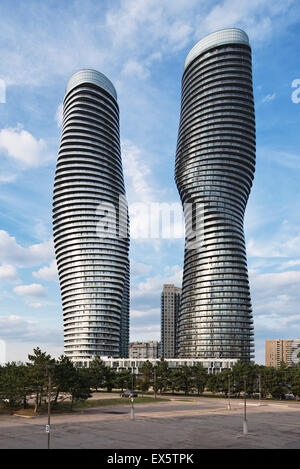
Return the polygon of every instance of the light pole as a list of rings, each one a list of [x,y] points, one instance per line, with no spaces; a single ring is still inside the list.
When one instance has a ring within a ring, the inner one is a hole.
[[[48,423],[46,426],[46,432],[48,435],[48,439],[47,448],[50,449],[50,433],[51,429],[50,425],[51,405],[51,370],[56,366],[54,365],[46,365],[46,372],[48,376]]]
[[[131,407],[130,418],[131,420],[135,420],[134,407],[134,399],[135,398],[131,397]]]
[[[247,435],[248,433],[248,427],[246,415],[246,375],[244,375],[244,414],[243,427],[243,431],[244,435]]]
[[[154,393],[155,399],[157,398],[156,393],[157,393],[156,386],[156,364],[155,362],[154,369]]]
[[[259,373],[258,377],[259,381],[259,406],[263,405],[261,403],[261,376]]]
[[[130,399],[131,401],[131,402],[130,419],[133,420],[135,419],[134,410],[134,400],[133,395],[132,395]],[[131,388],[132,393],[133,393],[134,387],[134,368],[132,365],[132,390]]]
[[[132,389],[131,389],[133,392],[134,388],[134,367],[132,367]]]
[[[230,381],[230,374],[228,374],[228,407],[227,405],[228,410],[231,410],[230,396],[231,392]]]

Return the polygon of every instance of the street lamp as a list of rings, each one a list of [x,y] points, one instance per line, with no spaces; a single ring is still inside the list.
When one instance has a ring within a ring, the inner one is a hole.
[[[51,404],[51,370],[54,369],[55,365],[53,364],[51,365],[47,365],[45,366],[47,375],[48,375],[48,423],[46,426],[46,432],[48,435],[48,439],[47,448],[50,449],[50,424]]]
[[[135,398],[131,397],[131,407],[130,418],[131,420],[135,420],[134,407],[134,399]]]
[[[132,365],[132,388],[131,388],[133,392],[134,388],[134,368]]]
[[[231,392],[230,381],[230,374],[228,374],[228,407],[227,405],[228,410],[231,410],[230,396]]]
[[[244,414],[243,427],[243,431],[244,435],[247,435],[248,433],[248,427],[246,415],[246,375],[244,375],[244,408]]]
[[[156,362],[154,365],[154,393],[155,399],[157,398],[156,393],[157,393],[156,384]]]
[[[259,381],[259,406],[260,406],[262,405],[261,400],[261,376],[259,373],[258,377]]]
[[[131,400],[131,404],[130,417],[131,420],[135,420],[134,407],[134,399],[133,395],[134,387],[134,368],[132,365],[132,390],[131,388],[132,394],[130,400]]]

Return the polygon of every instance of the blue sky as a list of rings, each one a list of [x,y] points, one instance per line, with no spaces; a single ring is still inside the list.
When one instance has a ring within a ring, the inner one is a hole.
[[[7,358],[24,360],[36,344],[56,356],[63,352],[62,312],[52,240],[51,211],[53,182],[60,135],[61,106],[66,83],[71,75],[80,68],[93,68],[107,75],[115,85],[119,102],[123,161],[129,205],[139,201],[180,203],[174,180],[174,163],[180,108],[180,89],[184,60],[191,47],[205,35],[223,27],[239,26],[248,33],[253,51],[253,72],[257,133],[257,162],[255,178],[245,217],[245,230],[254,314],[256,362],[264,363],[264,340],[275,338],[296,338],[300,336],[300,191],[299,126],[300,104],[292,101],[292,82],[300,78],[299,34],[300,6],[298,1],[230,0],[216,1],[198,0],[50,1],[44,2],[29,0],[20,3],[2,0],[0,20],[0,79],[6,84],[6,103],[0,103],[0,217],[0,338],[7,343]],[[181,284],[183,257],[183,240],[131,240],[131,340],[158,339],[160,335],[160,294],[163,283]]]

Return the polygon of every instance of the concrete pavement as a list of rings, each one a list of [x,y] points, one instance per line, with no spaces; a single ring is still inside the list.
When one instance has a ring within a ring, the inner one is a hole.
[[[196,449],[213,448],[268,448],[272,449],[300,448],[300,405],[296,403],[269,403],[258,407],[257,402],[247,401],[247,416],[249,435],[243,435],[243,402],[239,400],[231,400],[232,411],[227,409],[227,399],[201,398],[189,398],[185,401],[179,399],[163,402],[135,405],[135,421],[130,421],[130,404],[101,407],[75,411],[71,414],[54,414],[51,419],[51,448],[59,448],[140,449],[144,448],[153,449],[181,449],[192,448]],[[0,416],[0,448],[47,448],[47,437],[45,430],[48,416],[41,416],[28,419],[16,416]]]

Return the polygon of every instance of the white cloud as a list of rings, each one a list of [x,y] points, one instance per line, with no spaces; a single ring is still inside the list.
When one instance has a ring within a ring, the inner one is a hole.
[[[134,310],[134,309],[130,311],[130,318],[134,318],[132,319],[139,318],[146,318],[150,316],[151,318],[157,320],[155,321],[160,321],[160,309],[158,308],[151,308],[147,310]]]
[[[131,238],[143,242],[150,241],[154,248],[161,247],[161,239],[155,239],[161,237],[167,238],[172,236],[177,237],[179,232],[183,235],[182,224],[182,208],[179,202],[173,203],[167,203],[163,207],[163,203],[167,198],[167,192],[164,187],[158,188],[150,165],[147,161],[152,161],[152,156],[146,151],[128,140],[121,141],[126,191],[129,208]],[[162,215],[164,208],[170,217],[170,222],[167,227],[167,221],[162,227],[158,218]],[[170,228],[170,235],[167,234],[167,228]],[[180,221],[175,214],[180,214]],[[171,219],[174,213],[174,220]]]
[[[16,21],[12,24],[3,13],[0,31],[0,39],[4,45],[1,50],[0,74],[8,86],[17,84],[22,86],[44,84],[52,80],[54,76],[69,76],[77,70],[84,67],[98,69],[108,73],[115,68],[118,74],[128,60],[135,60],[143,66],[149,62],[149,57],[154,51],[158,53],[162,51],[168,53],[176,51],[185,46],[192,34],[191,17],[189,16],[195,7],[199,5],[199,0],[189,0],[188,4],[179,0],[163,3],[158,0],[145,0],[138,2],[131,0],[124,0],[119,3],[111,2],[105,11],[101,2],[85,5],[84,11],[79,3],[73,4],[71,18],[68,9],[60,9],[60,14],[45,3],[39,7],[39,21],[36,21],[36,16],[32,6],[27,8],[21,22]],[[5,47],[7,43],[11,44],[9,48]]]
[[[63,103],[62,103],[58,105],[55,116],[55,121],[57,122],[57,126],[59,129],[62,125],[63,121]]]
[[[0,177],[0,183],[7,183],[14,182],[16,180],[17,176],[16,174],[2,174]]]
[[[32,245],[26,248],[19,245],[14,237],[10,236],[6,231],[0,229],[0,261],[5,264],[10,264],[19,267],[33,267],[49,261],[54,258],[54,248],[52,239],[42,243]]]
[[[4,151],[7,156],[23,166],[24,168],[35,167],[45,164],[52,159],[52,155],[50,155],[46,142],[42,139],[37,140],[31,133],[23,129],[21,125],[15,128],[5,128],[0,131],[0,151]]]
[[[28,354],[33,354],[33,349],[38,346],[43,352],[46,352],[56,359],[64,353],[63,342],[63,338],[59,330],[51,330],[46,334],[44,334],[44,331],[37,329],[35,333],[29,334],[23,338],[10,339],[6,341],[6,357],[7,355],[6,361],[17,361],[28,362]]]
[[[0,74],[8,85],[38,85],[52,81],[55,76],[67,77],[80,68],[87,67],[102,70],[110,75],[113,71],[118,77],[124,65],[129,60],[134,60],[143,67],[147,66],[148,59],[154,51],[165,57],[191,45],[192,40],[198,41],[206,34],[221,28],[235,25],[246,29],[253,41],[262,41],[277,33],[279,27],[286,27],[297,20],[292,8],[295,1],[270,0],[228,0],[216,2],[208,2],[204,0],[175,0],[164,2],[157,0],[122,0],[118,2],[108,2],[108,8],[103,7],[103,2],[85,2],[85,8],[78,2],[72,2],[72,16],[68,8],[54,9],[45,2],[39,8],[38,22],[36,19],[36,5],[28,5],[20,20],[10,21],[9,13],[2,12],[0,23],[0,41],[3,45],[0,51],[1,55]]]
[[[56,260],[54,260],[49,264],[51,265],[40,268],[37,272],[33,272],[33,276],[38,279],[41,279],[47,281],[56,281],[58,280],[58,276],[57,265]]]
[[[15,282],[18,281],[18,275],[15,266],[7,264],[4,264],[0,266],[0,279],[3,281]]]
[[[106,26],[112,37],[111,38],[114,49],[128,50],[132,53],[140,55],[146,50],[156,45],[162,50],[175,51],[185,46],[191,36],[192,30],[190,23],[193,18],[191,14],[195,6],[200,7],[201,1],[191,0],[187,3],[182,1],[162,2],[158,0],[143,0],[141,3],[134,0],[123,0],[117,8],[112,8],[107,12],[106,19]]]
[[[280,333],[286,337],[300,336],[300,312],[299,308],[300,300],[300,271],[285,271],[287,272],[261,274],[252,272],[250,274],[250,282],[253,306],[255,328],[256,334],[260,335],[264,334],[265,339],[273,332],[276,334]]]
[[[177,265],[165,268],[164,275],[158,275],[153,277],[149,277],[144,281],[134,284],[131,293],[131,299],[143,299],[145,302],[148,299],[159,298],[164,284],[174,284],[179,287],[181,286],[182,278],[182,268]]]
[[[146,163],[145,152],[128,140],[126,140],[121,142],[123,164],[127,198],[129,206],[130,228],[131,238],[135,232],[135,237],[146,238],[149,219],[148,209],[149,205],[155,198],[152,184],[151,183],[151,177],[152,175],[150,167]]]
[[[128,140],[123,140],[121,143],[125,179],[126,179],[127,196],[130,203],[138,201],[145,203],[153,202],[155,198],[152,184],[151,183],[151,168],[146,164],[147,158],[145,158],[146,152],[145,152]]]
[[[30,5],[26,5],[26,9],[22,10],[22,15],[15,15],[14,21],[2,11],[0,22],[0,41],[3,45],[0,50],[1,54],[0,75],[5,81],[7,86],[14,85],[24,86],[45,84],[51,82],[57,76],[69,76],[77,70],[84,67],[102,69],[110,53],[109,48],[102,45],[107,35],[103,32],[103,3],[95,4],[89,14],[89,8],[87,4],[83,10],[82,5],[73,3],[71,16],[69,8],[53,8],[45,2],[37,7],[32,1]]]
[[[40,241],[45,241],[49,239],[50,237],[50,233],[52,230],[50,226],[49,225],[50,217],[46,215],[44,219],[45,220],[39,219],[37,219],[36,223],[32,225],[31,229],[31,233],[32,237],[33,237]]]
[[[37,302],[33,303],[28,303],[28,306],[34,308],[38,309],[47,306],[43,303]]]
[[[38,322],[12,314],[5,316],[0,316],[0,338],[6,342],[6,361],[28,361],[28,354],[32,354],[33,348],[39,346],[41,350],[53,354],[56,358],[63,353],[63,335],[62,330],[56,329],[45,328]]]
[[[278,28],[285,26],[286,28],[287,23],[295,21],[292,15],[285,15],[293,4],[294,0],[282,2],[282,0],[274,0],[270,3],[269,0],[253,0],[250,2],[247,0],[223,0],[212,7],[208,14],[204,15],[202,14],[198,16],[198,26],[196,30],[196,37],[200,38],[207,34],[223,28],[232,27],[239,27],[243,29],[248,33],[251,43],[264,41],[272,36],[276,32]]]
[[[258,156],[263,158],[267,161],[272,162],[272,166],[275,162],[278,165],[286,167],[291,169],[295,169],[300,170],[300,158],[298,154],[296,154],[284,151],[275,151],[269,148],[260,148]]]
[[[142,80],[148,78],[150,74],[149,70],[144,66],[140,63],[134,60],[128,60],[130,61],[126,62],[123,68],[122,73],[126,76],[132,76]]]
[[[277,273],[266,273],[262,274],[257,271],[250,270],[250,283],[254,317],[255,347],[255,358],[257,363],[264,363],[264,355],[265,341],[278,338],[283,339],[292,339],[300,336],[300,312],[299,308],[300,300],[300,272],[296,271],[289,271]]]
[[[289,257],[300,256],[300,234],[295,236],[288,235],[283,233],[279,230],[276,234],[276,231],[273,236],[269,238],[267,244],[265,240],[266,239],[260,240],[252,238],[248,240],[247,247],[247,252],[249,256],[258,257],[266,257],[264,258],[273,257]]]
[[[20,296],[29,297],[34,297],[39,298],[46,297],[47,295],[47,289],[41,285],[39,284],[32,284],[30,285],[21,285],[14,288],[14,292]]]
[[[139,277],[148,275],[151,271],[153,266],[142,263],[139,263],[133,260],[131,260],[130,263],[130,272],[131,278],[137,278]]]
[[[130,341],[141,341],[156,340],[160,340],[160,325],[158,324],[153,324],[155,325],[132,326],[130,332]]]
[[[290,292],[294,294],[299,292],[299,298],[300,296],[300,271],[287,271],[285,272],[275,273],[255,274],[251,276],[251,287],[254,288],[256,295],[261,295],[264,297],[274,298],[279,296],[286,299],[286,296],[281,296],[282,295],[286,295]]]
[[[192,42],[217,29],[235,24],[245,29],[249,34],[251,42],[260,41],[276,33],[280,25],[287,25],[292,18],[284,15],[293,2],[257,0],[250,1],[238,0],[211,2],[196,0],[175,0],[168,2],[157,0],[125,0],[120,2],[108,2],[108,10],[104,9],[101,2],[86,2],[84,10],[79,2],[73,2],[71,18],[68,9],[62,8],[59,15],[43,1],[39,7],[39,22],[36,22],[36,12],[29,4],[24,11],[25,16],[19,24],[17,19],[11,24],[3,14],[0,20],[0,38],[5,38],[1,52],[0,76],[6,79],[8,85],[17,84],[23,86],[44,84],[59,87],[62,98],[65,81],[76,70],[85,66],[99,69],[112,78],[121,77],[123,83],[130,80],[134,73],[140,78],[147,78],[155,61],[164,60],[184,49],[188,52]],[[127,148],[122,149],[129,202],[145,202],[162,201],[162,191],[155,188],[151,154],[127,141]],[[43,267],[33,273],[35,278],[45,280],[55,277],[53,257],[54,253],[52,241],[25,247],[19,245],[14,238],[4,231],[0,231],[0,259],[2,264],[20,267]],[[152,318],[148,311],[156,311],[148,305],[154,300],[159,302],[163,282],[174,283],[180,286],[182,273],[178,265],[175,270],[155,275],[157,271],[144,264],[132,264],[133,277],[153,274],[151,278],[137,284],[137,292],[133,286],[133,302],[145,303],[145,307],[134,306],[133,314],[136,319],[144,317]],[[12,131],[9,142],[6,135],[4,150],[11,158],[27,167],[40,164],[47,149],[45,141],[37,139],[26,130],[6,129]],[[258,312],[270,311],[290,308],[292,303],[296,307],[296,286],[278,283],[276,288],[260,290],[259,283],[253,283],[255,300]],[[288,236],[281,233],[268,240],[250,240],[250,254],[262,256],[284,255],[299,255],[300,240],[296,232]],[[158,95],[148,93],[143,102],[146,112],[150,107],[150,102],[157,107]],[[161,329],[158,324],[145,332],[150,338]],[[297,166],[297,154],[285,159],[291,165]],[[55,119],[61,126],[61,104],[57,109]],[[260,278],[266,288],[274,279]],[[134,333],[143,335],[145,331],[143,327],[134,329]],[[42,302],[31,302],[32,307],[41,307]],[[34,151],[25,156],[24,147]],[[134,99],[141,102],[138,91]],[[265,219],[265,213],[261,217],[256,215],[256,219]],[[161,247],[158,241],[152,247]],[[149,82],[142,85],[150,87]],[[56,83],[57,76],[62,77]]]
[[[295,267],[300,265],[300,259],[293,259],[282,263],[279,268],[281,270],[287,269],[291,267]]]
[[[18,333],[25,334],[27,330],[38,323],[38,322],[22,318],[19,316],[11,314],[7,316],[0,316],[0,323],[1,337],[4,338],[8,336],[12,336]]]
[[[272,93],[274,94],[267,94],[267,95],[263,97],[262,102],[265,103],[269,102],[274,100],[276,96],[276,93]]]

